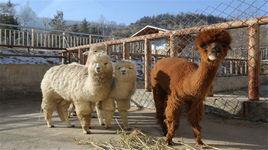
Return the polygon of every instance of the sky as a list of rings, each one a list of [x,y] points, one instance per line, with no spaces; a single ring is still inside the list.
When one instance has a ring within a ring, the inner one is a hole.
[[[11,2],[15,3],[18,11],[22,7],[28,3],[37,14],[40,17],[48,17],[52,18],[56,13],[57,10],[60,10],[64,12],[64,18],[67,20],[81,20],[85,18],[90,21],[98,21],[101,16],[110,21],[114,21],[118,23],[122,23],[127,25],[136,21],[144,16],[150,16],[157,15],[162,13],[166,13],[175,14],[182,12],[213,12],[213,8],[217,7],[221,3],[231,3],[231,6],[235,7],[235,4],[239,4],[239,0],[15,0],[11,0]],[[257,0],[240,0],[241,1],[247,1],[248,4]],[[0,0],[0,2],[5,2],[8,0]],[[265,0],[258,0],[261,1],[267,1]],[[211,9],[212,11],[206,10]]]

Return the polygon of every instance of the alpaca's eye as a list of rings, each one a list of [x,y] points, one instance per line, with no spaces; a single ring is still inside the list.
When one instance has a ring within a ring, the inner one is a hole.
[[[202,44],[201,46],[203,49],[207,49],[207,45],[206,44]]]
[[[104,63],[104,65],[107,65],[109,63]]]
[[[96,53],[97,51],[98,50],[93,51]]]
[[[116,68],[119,70],[122,68],[120,67]]]

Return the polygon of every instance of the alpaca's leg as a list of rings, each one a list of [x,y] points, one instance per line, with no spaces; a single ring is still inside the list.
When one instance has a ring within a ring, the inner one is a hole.
[[[75,116],[76,116],[75,107],[73,103],[71,103],[68,109],[68,117]]]
[[[99,123],[101,126],[104,125],[103,116],[103,111],[101,109],[101,102],[98,102],[96,106],[95,107],[98,119]]]
[[[52,119],[53,109],[44,109],[43,112],[45,117],[46,123],[47,121],[47,126],[50,128],[55,127],[52,122]]]
[[[110,128],[111,126],[111,124],[113,117],[115,109],[115,103],[113,98],[109,98],[103,101],[101,101],[101,103],[100,107],[102,111],[102,115],[104,116],[105,126],[105,128]]]
[[[117,107],[117,108],[119,112],[124,128],[124,129],[128,130],[129,129],[128,122],[128,111],[130,108],[130,99],[118,99],[117,101],[116,99]]]
[[[113,118],[114,112],[114,110],[105,110],[101,111],[103,112],[105,123],[105,127],[106,129],[111,128],[111,123]]]
[[[124,129],[128,130],[129,129],[128,122],[128,112],[123,110],[119,110],[119,113],[124,126]]]
[[[156,117],[161,128],[164,136],[167,134],[167,128],[165,122],[164,124],[165,117],[164,112],[165,112],[167,97],[166,92],[163,90],[157,85],[151,89],[153,89],[153,95],[155,104],[156,112]]]
[[[166,117],[165,121],[167,128],[166,141],[169,145],[170,144],[172,143],[172,139],[174,136],[175,130],[178,128],[180,115],[181,108],[181,104],[179,100],[177,100],[171,96],[168,97],[167,106],[165,110],[165,113]]]
[[[53,99],[43,98],[42,102],[41,107],[43,111],[44,116],[48,127],[51,128],[55,126],[52,123],[52,115],[54,110],[56,106],[56,103],[53,102]]]
[[[201,126],[199,124],[200,120],[201,121],[203,113],[204,108],[203,103],[202,101],[198,101],[193,103],[193,102],[189,104],[188,116],[188,120],[190,123],[192,127],[193,132],[196,139],[196,141],[198,145],[202,145],[204,144],[201,139]]]
[[[92,108],[92,103],[88,102],[80,101],[75,101],[74,104],[76,108],[76,112],[79,119],[80,123],[82,127],[83,133],[88,134],[91,132],[89,131],[91,118]]]
[[[67,127],[73,127],[75,126],[71,124],[69,120],[68,113],[68,109],[70,106],[71,102],[65,100],[61,100],[57,106],[57,109],[60,119],[66,123]]]

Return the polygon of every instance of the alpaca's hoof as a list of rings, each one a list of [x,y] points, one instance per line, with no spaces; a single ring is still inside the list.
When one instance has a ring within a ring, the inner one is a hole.
[[[112,127],[110,125],[106,125],[105,128],[106,129],[110,129]]]
[[[90,134],[91,132],[89,130],[85,131],[87,130],[83,130],[83,133],[86,134]]]
[[[75,126],[76,125],[71,124],[66,127],[70,128],[74,128]]]
[[[171,146],[175,144],[172,140],[168,140],[168,138],[165,142],[166,145],[170,145]]]
[[[47,125],[49,129],[50,128],[54,128],[56,126],[52,125]]]
[[[209,147],[202,142],[203,141],[198,141],[195,146],[199,148],[207,148]]]
[[[166,128],[162,128],[163,137],[164,136],[168,135],[167,134],[167,129]]]
[[[201,144],[196,144],[195,147],[199,149],[208,149],[212,147],[207,146],[209,145]]]
[[[127,127],[125,127],[124,130],[127,131],[131,131],[131,128]]]
[[[72,116],[77,116],[76,112],[73,112],[69,115]]]

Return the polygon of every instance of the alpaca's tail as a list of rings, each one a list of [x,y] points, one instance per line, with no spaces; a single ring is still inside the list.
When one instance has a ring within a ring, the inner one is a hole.
[[[162,129],[164,135],[166,135],[167,131],[167,129],[166,125],[164,121],[166,117],[165,116],[166,103],[167,99],[167,95],[166,92],[159,86],[157,85],[152,88],[153,90],[153,95],[155,104],[156,112],[156,117]]]

